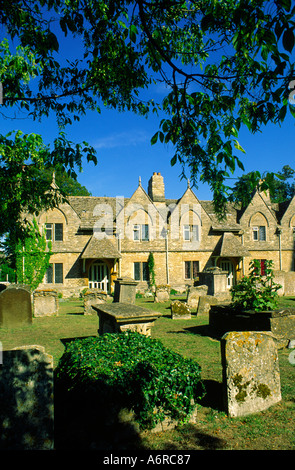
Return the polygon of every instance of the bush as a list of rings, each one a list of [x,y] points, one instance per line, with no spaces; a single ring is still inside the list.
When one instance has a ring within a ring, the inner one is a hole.
[[[106,401],[118,409],[127,408],[133,411],[136,420],[142,429],[152,428],[167,416],[173,419],[185,422],[189,417],[195,406],[195,402],[205,394],[201,380],[200,367],[195,361],[186,358],[165,348],[160,341],[134,332],[127,332],[118,334],[106,334],[100,337],[94,337],[75,340],[68,344],[65,351],[58,364],[56,373],[57,379],[65,384],[68,392],[78,389],[82,390],[86,401],[88,392],[107,407]]]
[[[234,307],[239,309],[259,311],[267,311],[272,310],[277,307],[278,296],[277,292],[281,286],[273,282],[273,268],[272,270],[273,262],[270,260],[265,260],[264,274],[261,274],[261,269],[260,260],[253,259],[250,264],[250,275],[243,277],[241,281],[234,286],[231,290],[232,302]]]

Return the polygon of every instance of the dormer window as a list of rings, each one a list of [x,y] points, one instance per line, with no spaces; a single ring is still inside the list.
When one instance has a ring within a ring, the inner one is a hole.
[[[135,224],[133,227],[133,240],[136,241],[149,241],[149,225],[147,224]]]
[[[46,240],[49,241],[63,241],[63,224],[61,223],[46,223],[45,226],[46,236]]]
[[[266,227],[264,226],[255,226],[257,227],[253,227],[253,240],[256,241],[266,241]]]
[[[197,225],[184,225],[183,228],[183,237],[185,241],[191,241],[189,242],[195,241],[199,241],[199,226]]]

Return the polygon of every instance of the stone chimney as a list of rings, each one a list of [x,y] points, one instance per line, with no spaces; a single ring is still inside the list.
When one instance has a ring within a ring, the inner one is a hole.
[[[162,176],[161,173],[154,172],[148,183],[148,194],[150,198],[151,198],[153,202],[165,202],[165,192],[164,181]]]

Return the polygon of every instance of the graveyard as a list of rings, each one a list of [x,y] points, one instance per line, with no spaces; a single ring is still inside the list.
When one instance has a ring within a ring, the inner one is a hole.
[[[185,302],[185,297],[175,294],[168,300],[159,303],[150,298],[138,295],[134,304],[145,311],[149,309],[154,319],[154,311],[161,314],[155,321],[151,329],[151,337],[159,340],[169,349],[197,362],[201,368],[201,377],[207,392],[204,398],[198,403],[195,422],[183,424],[171,429],[163,429],[157,432],[145,431],[127,434],[124,443],[116,444],[117,448],[130,449],[169,450],[290,450],[295,448],[294,431],[295,393],[295,366],[289,361],[290,349],[284,347],[278,348],[278,358],[280,378],[281,399],[264,410],[244,416],[230,417],[224,407],[222,396],[222,356],[219,336],[210,330],[208,311],[201,315],[192,314],[189,318],[173,318],[171,314],[171,302],[178,301]],[[30,323],[12,327],[3,325],[0,329],[0,338],[4,351],[26,345],[40,345],[48,355],[52,356],[54,370],[65,350],[65,345],[75,338],[89,338],[98,336],[99,323],[97,313],[84,314],[84,304],[82,298],[76,299],[59,299],[58,313],[48,316],[35,316]],[[292,308],[295,304],[295,298],[280,298],[280,308]],[[63,431],[66,435],[67,423],[63,422]],[[58,438],[55,444],[58,448],[60,442]],[[112,300],[107,300],[106,305],[111,304]],[[55,430],[57,436],[59,431],[57,426]],[[65,444],[71,448],[71,444]]]

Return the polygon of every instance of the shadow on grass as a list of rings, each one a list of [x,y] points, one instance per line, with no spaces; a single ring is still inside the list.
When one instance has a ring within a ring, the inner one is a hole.
[[[205,387],[206,392],[205,396],[199,401],[200,406],[211,408],[218,411],[225,411],[223,400],[223,384],[217,381],[213,380],[202,380]]]
[[[213,436],[198,429],[197,425],[188,424],[176,429],[175,432],[176,436],[174,440],[169,439],[169,441],[161,445],[161,450],[185,450],[183,449],[192,450],[220,450],[225,449],[227,445],[226,441],[215,436]]]
[[[201,336],[205,336],[209,337],[213,339],[220,340],[221,338],[221,336],[215,331],[207,324],[208,325],[202,325],[185,328],[183,329],[188,333],[190,333],[195,334]]]
[[[157,433],[150,433],[146,430],[143,436],[127,409],[120,409],[116,396],[115,390],[107,387],[103,390],[97,388],[95,384],[87,389],[77,386],[69,391],[60,380],[55,380],[55,450],[93,450],[114,451],[138,450],[145,451],[150,449],[149,440],[154,448],[162,450],[180,450],[187,449],[214,450],[226,448],[226,441],[197,428],[199,423],[180,426],[173,430],[167,430],[167,434],[162,431],[157,438]],[[218,384],[207,380],[207,398],[203,399],[206,406],[210,403],[217,405],[219,394]]]

